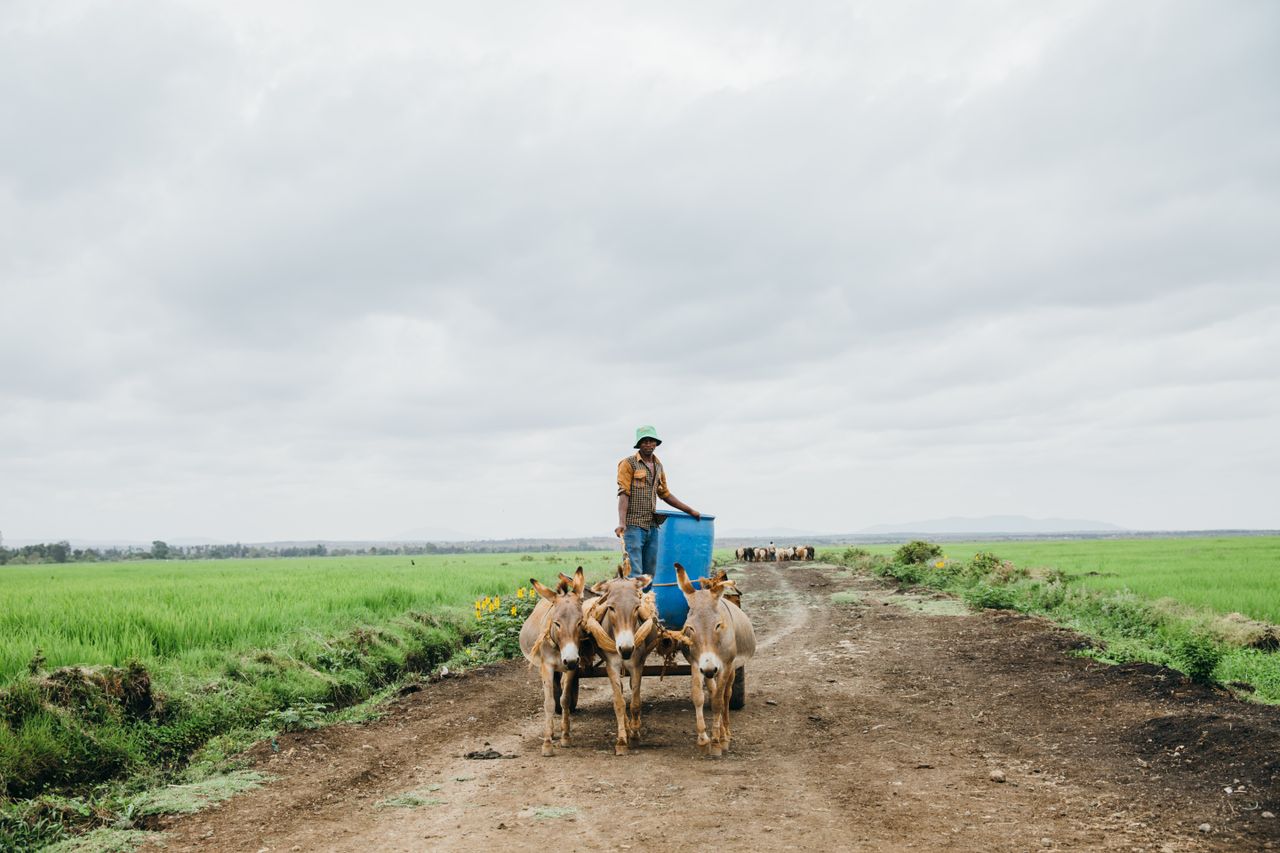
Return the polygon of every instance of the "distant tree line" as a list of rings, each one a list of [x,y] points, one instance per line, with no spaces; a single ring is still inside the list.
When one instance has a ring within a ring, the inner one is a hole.
[[[155,560],[188,560],[375,555],[415,555],[481,553],[502,553],[518,551],[600,550],[586,540],[571,546],[560,543],[523,543],[523,547],[514,547],[509,542],[440,544],[432,543],[413,543],[351,547],[327,546],[322,543],[311,545],[264,545],[226,544],[179,546],[155,539],[149,549],[138,546],[89,548],[73,548],[65,541],[35,544],[12,548],[0,547],[0,565],[11,565]]]

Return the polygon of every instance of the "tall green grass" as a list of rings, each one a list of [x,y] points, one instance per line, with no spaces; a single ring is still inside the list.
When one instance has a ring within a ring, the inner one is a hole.
[[[121,665],[136,660],[157,671],[175,670],[187,674],[217,671],[229,657],[248,650],[272,648],[286,641],[335,635],[361,625],[378,625],[411,611],[467,613],[474,598],[508,590],[534,576],[549,579],[582,563],[603,578],[608,571],[600,553],[535,555],[466,555],[280,559],[44,565],[0,567],[0,685],[25,673],[39,650],[47,670],[66,665]]]
[[[1178,538],[968,543],[950,543],[943,545],[946,556],[965,561],[977,552],[990,551],[1021,566],[1053,568],[1066,572],[1086,588],[1116,592],[1129,592],[1148,601],[1167,598],[1188,606],[1220,614],[1239,612],[1253,619],[1280,624],[1280,537],[1218,537],[1187,539]]]
[[[216,739],[272,728],[272,720],[302,719],[321,708],[340,708],[368,697],[407,673],[429,671],[458,654],[464,642],[484,638],[472,602],[486,595],[510,595],[532,576],[548,581],[582,563],[593,580],[610,574],[614,555],[596,552],[584,554],[402,556],[49,565],[0,567],[0,803],[52,791],[77,792],[96,782],[156,768],[178,769],[198,749]],[[146,684],[156,700],[141,707],[120,698],[125,683],[131,692]],[[5,846],[7,818],[0,808],[0,848]],[[94,667],[100,672],[59,672],[60,667]]]

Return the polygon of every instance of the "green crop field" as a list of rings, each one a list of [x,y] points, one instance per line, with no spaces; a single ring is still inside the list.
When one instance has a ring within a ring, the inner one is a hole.
[[[24,849],[63,838],[69,827],[45,820],[46,796],[71,795],[82,798],[68,814],[128,813],[140,788],[162,781],[192,782],[232,765],[234,752],[276,731],[306,728],[444,665],[471,666],[512,655],[514,633],[532,601],[515,595],[531,576],[549,583],[582,564],[593,581],[612,573],[614,553],[591,553],[381,556],[0,566],[0,849]],[[481,616],[478,599],[501,595]]]
[[[532,600],[515,594],[532,576],[548,583],[582,564],[593,581],[612,573],[614,553],[589,553],[384,556],[0,566],[0,848],[9,849],[34,832],[48,842],[64,830],[40,823],[37,797],[50,792],[82,793],[102,781],[107,811],[127,808],[134,780],[155,780],[157,770],[188,781],[225,763],[233,752],[274,731],[317,725],[323,718],[449,663],[464,667],[511,655],[513,634]],[[488,596],[503,597],[483,614],[473,604]]]
[[[0,684],[25,673],[39,649],[47,669],[68,665],[124,664],[134,659],[155,670],[199,673],[217,669],[230,656],[306,638],[327,638],[361,625],[377,626],[411,611],[454,611],[465,616],[476,597],[509,592],[533,576],[550,582],[558,571],[572,572],[576,565],[585,565],[593,578],[607,574],[609,557],[597,552],[588,554],[388,556],[40,565],[0,567]]]
[[[1012,609],[1038,614],[1082,632],[1093,640],[1090,654],[1108,662],[1142,661],[1175,668],[1194,680],[1224,682],[1262,702],[1280,704],[1280,656],[1275,650],[1280,611],[1280,536],[1190,538],[1016,541],[946,543],[935,552],[927,545],[908,557],[897,545],[823,549],[825,559],[892,578],[905,585],[923,584],[960,596],[974,608]]]
[[[1081,586],[1104,591],[1126,591],[1148,600],[1170,599],[1186,606],[1218,614],[1241,613],[1253,619],[1280,624],[1280,537],[1242,536],[1237,537],[957,542],[940,543],[946,558],[965,562],[978,552],[990,552],[1023,568],[1056,569],[1069,573]],[[874,554],[891,556],[898,547],[895,543],[858,546]],[[820,552],[837,553],[853,546],[824,546]],[[731,561],[732,549],[719,549],[716,557]]]
[[[1060,569],[1076,578],[1085,587],[1110,591],[1128,591],[1148,600],[1167,598],[1188,606],[1221,614],[1237,612],[1257,620],[1280,624],[1280,537],[1193,538],[948,543],[943,546],[947,557],[964,560],[979,551],[989,551],[1020,566]]]

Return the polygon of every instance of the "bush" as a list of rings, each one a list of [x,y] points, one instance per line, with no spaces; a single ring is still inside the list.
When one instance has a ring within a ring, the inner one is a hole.
[[[892,563],[885,566],[885,575],[896,578],[900,583],[909,585],[920,583],[925,577],[927,573],[926,567],[922,564],[910,564]]]
[[[520,656],[519,635],[522,625],[533,610],[539,597],[536,591],[522,587],[510,599],[486,596],[475,601],[475,639],[469,652],[473,662],[481,663]]]
[[[1202,683],[1209,683],[1213,681],[1213,673],[1223,656],[1223,651],[1214,638],[1201,631],[1190,631],[1184,635],[1174,638],[1172,644],[1171,657],[1177,668],[1193,680]]]
[[[984,584],[980,584],[964,592],[964,599],[974,607],[985,609],[1017,609],[1017,594],[1015,589],[1007,586],[992,586]]]
[[[923,564],[942,556],[942,548],[938,545],[921,540],[914,540],[898,548],[894,554],[894,562],[905,565]]]
[[[300,702],[283,709],[270,711],[263,720],[269,727],[285,732],[293,732],[318,728],[323,722],[326,705],[322,703]]]
[[[970,560],[968,564],[968,570],[976,576],[980,576],[988,574],[1000,567],[1002,561],[998,556],[990,552],[977,552]]]

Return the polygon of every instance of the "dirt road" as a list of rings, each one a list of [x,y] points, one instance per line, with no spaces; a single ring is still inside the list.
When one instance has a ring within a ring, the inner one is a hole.
[[[1280,847],[1280,788],[1280,709],[1248,705],[1150,666],[1107,667],[1070,654],[1081,638],[1037,619],[999,612],[948,616],[878,580],[815,564],[755,564],[733,570],[762,645],[748,673],[748,706],[735,717],[733,750],[717,760],[696,751],[687,678],[646,679],[646,740],[628,756],[612,755],[614,720],[605,680],[591,680],[583,688],[571,747],[540,757],[541,707],[536,675],[516,661],[429,685],[394,702],[381,720],[281,738],[279,754],[262,746],[258,764],[277,780],[212,810],[169,825],[164,850],[567,850],[718,849],[805,850],[1253,850]],[[487,746],[510,758],[476,761],[463,755]]]

